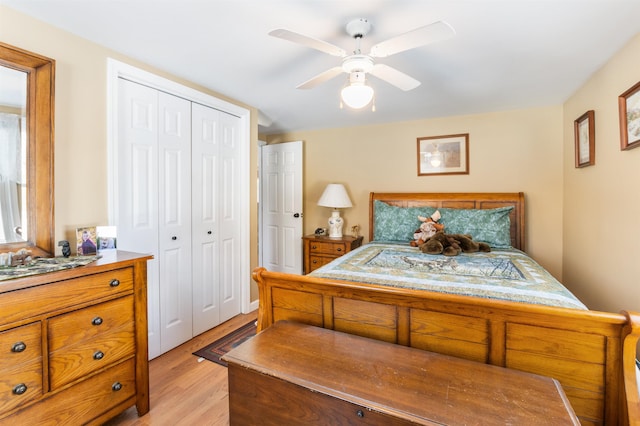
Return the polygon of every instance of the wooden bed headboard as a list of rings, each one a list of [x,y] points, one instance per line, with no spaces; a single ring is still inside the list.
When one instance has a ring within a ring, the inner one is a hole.
[[[510,212],[511,233],[511,245],[515,248],[525,251],[525,244],[524,193],[520,192],[514,193],[379,193],[371,192],[369,200],[369,240],[373,240],[374,232],[374,201],[378,200],[394,206],[403,207],[416,207],[427,206],[437,208],[482,209],[489,209],[512,206],[515,208]]]

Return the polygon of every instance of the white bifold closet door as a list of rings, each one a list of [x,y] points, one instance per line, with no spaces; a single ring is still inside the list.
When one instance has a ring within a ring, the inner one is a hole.
[[[192,177],[193,181],[192,196],[193,309],[194,324],[193,328],[195,336],[240,313],[241,305],[239,280],[240,262],[240,193],[237,189],[239,177],[238,117],[194,103],[192,107],[193,150]]]
[[[238,158],[237,141],[234,137],[239,121],[238,117],[123,79],[119,79],[118,142],[116,169],[118,248],[153,254],[155,258],[148,263],[149,355],[154,358],[239,313],[241,309],[239,276],[240,228],[237,212],[240,206],[232,188],[238,177]]]

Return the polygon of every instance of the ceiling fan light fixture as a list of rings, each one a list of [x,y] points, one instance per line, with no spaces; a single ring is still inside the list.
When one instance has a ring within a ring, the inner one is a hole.
[[[345,58],[343,61],[342,66],[343,71],[349,74],[356,72],[361,72],[366,73],[371,72],[374,66],[374,61],[370,56],[364,55],[355,54]]]
[[[364,107],[372,101],[374,94],[373,88],[365,84],[365,73],[355,72],[350,74],[350,84],[342,89],[341,94],[341,98],[344,103],[351,108],[355,109],[359,109]]]

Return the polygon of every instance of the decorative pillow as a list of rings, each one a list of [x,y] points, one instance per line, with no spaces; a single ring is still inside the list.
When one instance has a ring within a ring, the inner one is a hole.
[[[440,222],[445,225],[445,232],[453,234],[470,234],[474,240],[487,243],[494,248],[511,248],[510,225],[510,219],[509,214],[513,210],[513,206],[491,209],[462,209],[440,208],[441,217]]]
[[[417,216],[431,216],[436,210],[436,208],[428,207],[403,207],[393,206],[378,200],[374,200],[374,241],[397,241],[408,242],[413,239],[413,235],[416,229],[418,229],[421,223]]]

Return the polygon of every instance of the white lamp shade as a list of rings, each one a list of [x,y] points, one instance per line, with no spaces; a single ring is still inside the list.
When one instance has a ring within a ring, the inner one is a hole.
[[[364,84],[365,83],[353,83],[343,88],[341,92],[341,98],[346,105],[354,109],[359,109],[364,107],[370,103],[373,98],[374,93],[373,88]]]
[[[347,208],[352,207],[352,204],[344,186],[341,184],[328,184],[318,202],[319,206],[334,208]]]

